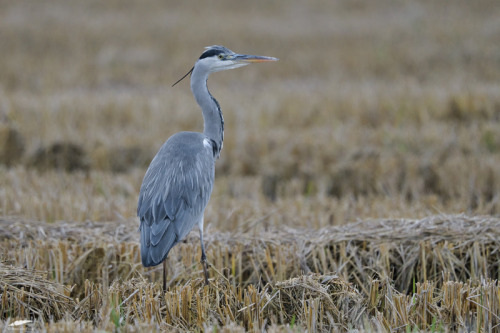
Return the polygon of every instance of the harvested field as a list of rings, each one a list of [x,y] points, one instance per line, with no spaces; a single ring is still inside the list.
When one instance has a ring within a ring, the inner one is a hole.
[[[153,0],[131,1],[0,0],[0,267],[0,331],[103,332],[179,331],[358,332],[468,331],[500,332],[500,92],[500,8],[495,0],[467,2],[366,0],[315,2],[289,0],[241,2],[224,0],[197,3]],[[204,217],[211,286],[202,286],[199,239],[195,232],[171,251],[168,263],[168,293],[160,292],[161,269],[143,269],[140,260],[135,212],[140,184],[151,158],[169,136],[181,130],[200,131],[204,121],[185,81],[171,87],[191,66],[206,45],[222,44],[237,52],[278,57],[280,61],[212,75],[208,86],[221,105],[225,121],[225,146],[217,163],[214,191]]]
[[[447,327],[451,329],[471,329],[479,327],[487,331],[500,325],[500,253],[497,249],[500,233],[498,217],[434,216],[420,220],[376,220],[312,231],[295,229],[269,230],[258,237],[232,233],[207,234],[206,240],[210,262],[211,286],[204,286],[199,261],[199,243],[196,236],[189,237],[188,242],[177,246],[169,257],[169,291],[163,296],[161,289],[161,272],[157,269],[145,269],[140,265],[138,241],[131,237],[138,226],[134,223],[47,223],[1,220],[3,258],[10,266],[2,265],[0,281],[6,288],[7,296],[17,282],[11,278],[18,272],[31,276],[31,269],[46,275],[23,283],[24,291],[34,300],[43,299],[43,284],[55,285],[63,291],[62,299],[43,305],[43,315],[20,306],[19,297],[8,296],[3,317],[50,319],[73,318],[103,329],[149,323],[151,329],[179,328],[189,330],[232,326],[247,330],[257,330],[268,324],[284,331],[293,323],[304,329],[326,331],[333,329],[390,330],[409,327],[424,329]],[[58,311],[47,317],[54,302]]]

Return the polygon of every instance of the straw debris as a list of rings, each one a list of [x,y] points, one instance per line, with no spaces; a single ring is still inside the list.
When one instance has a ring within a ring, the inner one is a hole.
[[[115,281],[106,292],[105,286],[85,281],[85,297],[78,304],[73,316],[82,320],[92,321],[96,326],[106,327],[111,320],[121,324],[141,322],[154,322],[186,330],[199,330],[205,327],[224,327],[230,325],[237,325],[248,330],[255,330],[270,324],[281,325],[296,321],[302,323],[307,323],[308,327],[326,331],[328,327],[345,328],[360,317],[364,311],[363,298],[350,284],[333,275],[321,275],[315,274],[295,278],[277,283],[275,287],[268,285],[260,288],[254,285],[238,286],[224,278],[213,279],[208,287],[202,279],[195,279],[171,289],[163,295],[158,284],[151,284],[141,278],[123,282]],[[118,313],[120,318],[113,319]]]
[[[43,272],[6,265],[0,261],[0,292],[1,304],[0,317],[3,321],[8,318],[20,318],[41,319],[45,321],[53,320],[55,321],[60,320],[66,316],[73,308],[75,304],[74,300],[69,297],[70,289],[46,278],[47,274]]]
[[[240,234],[217,232],[207,233],[207,255],[210,261],[210,285],[205,287],[201,275],[199,240],[192,234],[185,243],[181,243],[169,254],[168,267],[169,289],[164,295],[161,290],[161,268],[144,269],[140,263],[139,247],[133,236],[137,229],[134,221],[98,223],[43,222],[0,219],[1,257],[8,258],[11,265],[33,267],[42,274],[19,268],[31,282],[22,284],[32,286],[30,293],[39,295],[51,285],[61,288],[59,302],[27,303],[32,304],[28,311],[10,294],[1,294],[7,305],[2,318],[39,318],[43,320],[61,320],[69,309],[76,323],[89,323],[90,327],[111,331],[121,327],[139,327],[149,330],[221,330],[228,327],[250,331],[266,329],[284,331],[293,326],[306,331],[344,331],[351,328],[375,331],[404,330],[430,330],[445,327],[456,330],[494,330],[500,323],[500,286],[497,282],[500,262],[498,246],[500,220],[494,217],[469,217],[462,215],[439,215],[417,220],[371,220],[313,231],[287,228],[258,233],[254,236],[247,232]],[[19,300],[29,289],[18,287],[16,296]],[[54,310],[46,305],[64,303]]]
[[[289,323],[295,320],[299,322],[304,323],[309,331],[326,331],[332,328],[347,329],[349,324],[358,321],[366,309],[362,295],[350,284],[335,275],[327,275],[311,274],[294,278],[284,281],[276,283],[270,303],[269,307],[273,309],[272,315],[280,317],[280,323]]]

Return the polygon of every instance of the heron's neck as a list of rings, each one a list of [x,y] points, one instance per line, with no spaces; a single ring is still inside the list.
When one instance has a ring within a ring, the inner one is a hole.
[[[224,131],[224,121],[221,109],[218,103],[210,93],[207,86],[208,73],[202,73],[195,67],[191,76],[191,89],[196,100],[200,107],[201,107],[204,119],[204,134],[213,141],[216,146],[214,150],[216,157],[218,158],[223,145]]]

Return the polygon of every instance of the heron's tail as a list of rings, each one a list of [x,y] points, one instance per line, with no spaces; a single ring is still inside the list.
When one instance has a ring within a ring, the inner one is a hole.
[[[141,224],[140,228],[141,232],[141,258],[143,266],[148,267],[159,265],[165,260],[171,248],[178,242],[178,238],[172,222],[167,219],[149,224],[143,219],[141,219]]]

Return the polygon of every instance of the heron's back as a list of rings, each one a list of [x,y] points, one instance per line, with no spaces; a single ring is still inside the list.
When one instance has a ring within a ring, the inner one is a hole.
[[[161,148],[150,164],[143,181],[140,192],[137,213],[140,219],[141,241],[141,256],[144,267],[159,265],[166,257],[169,251],[175,244],[183,239],[200,220],[210,197],[213,188],[214,172],[214,155],[212,143],[202,133],[188,132],[180,132],[169,138]]]

